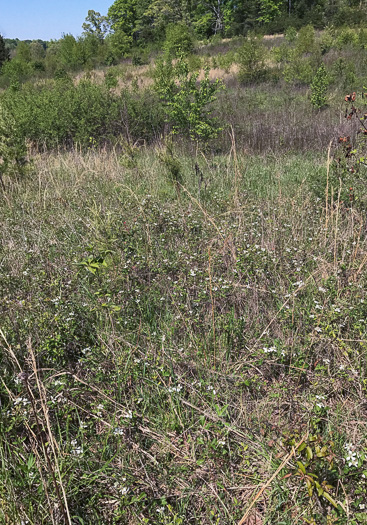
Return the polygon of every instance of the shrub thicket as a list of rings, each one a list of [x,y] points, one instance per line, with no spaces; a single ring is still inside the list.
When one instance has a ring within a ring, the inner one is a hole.
[[[7,91],[2,99],[4,106],[16,121],[21,137],[46,148],[60,147],[70,147],[77,143],[84,147],[92,143],[100,145],[112,143],[121,135],[126,136],[133,140],[143,139],[149,141],[156,139],[163,130],[164,120],[160,103],[156,95],[148,90],[136,93],[126,89],[119,95],[110,91],[111,83],[109,78],[108,86],[99,86],[88,80],[82,80],[76,87],[65,74],[59,74],[58,80],[49,82],[41,87],[27,84],[15,92]]]

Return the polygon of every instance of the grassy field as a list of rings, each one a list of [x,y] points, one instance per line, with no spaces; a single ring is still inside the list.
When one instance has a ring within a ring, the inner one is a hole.
[[[171,183],[158,147],[117,154],[103,152],[46,154],[35,157],[32,177],[9,185],[1,200],[1,317],[0,522],[6,524],[119,524],[236,524],[281,524],[316,523],[358,524],[367,522],[366,407],[366,214],[337,202],[325,204],[324,190],[327,176],[327,154],[298,154],[260,156],[231,153],[215,157],[179,155],[182,184]]]
[[[359,120],[365,101],[358,92],[358,112],[345,120],[345,94],[362,88],[367,66],[363,32],[344,30],[326,48],[328,32],[287,42],[282,36],[266,40],[266,74],[262,83],[240,82],[243,40],[221,41],[199,49],[187,59],[193,72],[209,64],[211,78],[222,77],[225,85],[212,109],[223,131],[203,148],[178,135],[172,143],[164,105],[152,88],[155,64],[125,64],[87,74],[87,82],[69,76],[9,87],[0,100],[8,108],[0,120],[1,154],[14,163],[21,140],[26,139],[30,161],[22,178],[5,172],[0,189],[0,525],[91,524],[360,525],[367,524],[367,337],[367,238],[365,172],[365,117]],[[311,105],[309,84],[322,61],[329,74],[326,106],[318,110]],[[6,118],[13,111],[13,131],[21,133],[13,145]]]

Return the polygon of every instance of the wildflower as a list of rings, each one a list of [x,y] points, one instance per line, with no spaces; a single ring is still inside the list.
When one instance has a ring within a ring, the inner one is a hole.
[[[354,466],[352,467],[357,467],[360,454],[356,452],[353,450],[354,448],[353,444],[349,443],[348,443],[343,447],[346,449],[347,453],[346,458],[345,458],[347,463],[349,467]]]
[[[25,398],[19,397],[14,400],[14,405],[16,406],[20,404],[23,404],[21,405],[25,406],[31,403],[30,402],[27,398]]]
[[[169,387],[168,390],[170,393],[175,392],[179,393],[182,389],[183,388],[182,385],[179,384],[175,387]]]
[[[116,427],[113,432],[114,435],[123,435],[124,431],[124,429],[120,427]]]
[[[83,454],[83,449],[81,446],[77,446],[77,440],[73,439],[71,442],[72,447],[71,454],[78,456]]]

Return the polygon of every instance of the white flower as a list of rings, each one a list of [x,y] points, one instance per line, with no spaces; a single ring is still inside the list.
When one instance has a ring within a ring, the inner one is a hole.
[[[319,287],[318,290],[323,293],[326,293],[327,290],[325,288],[321,287]]]
[[[175,392],[179,393],[182,389],[183,388],[182,385],[178,384],[178,385],[174,387],[170,387],[168,388],[168,392],[173,393],[171,392]]]
[[[27,398],[25,398],[19,397],[14,400],[14,405],[16,406],[20,404],[23,404],[21,405],[25,406],[31,403],[30,402]]]
[[[116,427],[113,432],[114,435],[123,435],[124,431],[124,429],[120,427]]]
[[[83,450],[82,446],[77,446],[77,442],[74,438],[71,442],[72,447],[71,454],[74,455],[81,455],[83,454]]]

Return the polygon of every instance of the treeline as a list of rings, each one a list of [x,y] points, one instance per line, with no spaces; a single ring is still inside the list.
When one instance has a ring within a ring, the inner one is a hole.
[[[367,20],[367,12],[365,3],[359,0],[207,0],[115,0],[108,12],[108,19],[114,32],[123,32],[127,37],[137,41],[150,41],[160,39],[164,36],[167,25],[171,24],[184,23],[200,38],[209,38],[214,35],[219,34],[224,37],[231,37],[245,34],[250,30],[258,30],[266,32],[280,32],[291,26],[297,29],[304,25],[312,24],[316,28],[322,28],[329,24],[340,25],[349,25],[360,24]]]
[[[310,24],[315,28],[362,25],[367,21],[367,6],[360,0],[241,0],[208,0],[204,2],[196,0],[116,0],[110,7],[106,17],[93,10],[88,11],[81,36],[77,37],[66,33],[61,39],[47,42],[41,40],[29,41],[20,41],[16,39],[0,39],[0,86],[6,87],[34,76],[52,76],[59,70],[73,71],[92,69],[99,66],[116,64],[124,57],[130,56],[135,64],[147,63],[147,57],[156,50],[160,50],[164,41],[170,34],[175,33],[177,39],[182,41],[182,46],[192,48],[195,40],[205,41],[212,38],[244,36],[250,32],[267,33],[283,32],[290,28],[297,30],[306,25]]]

